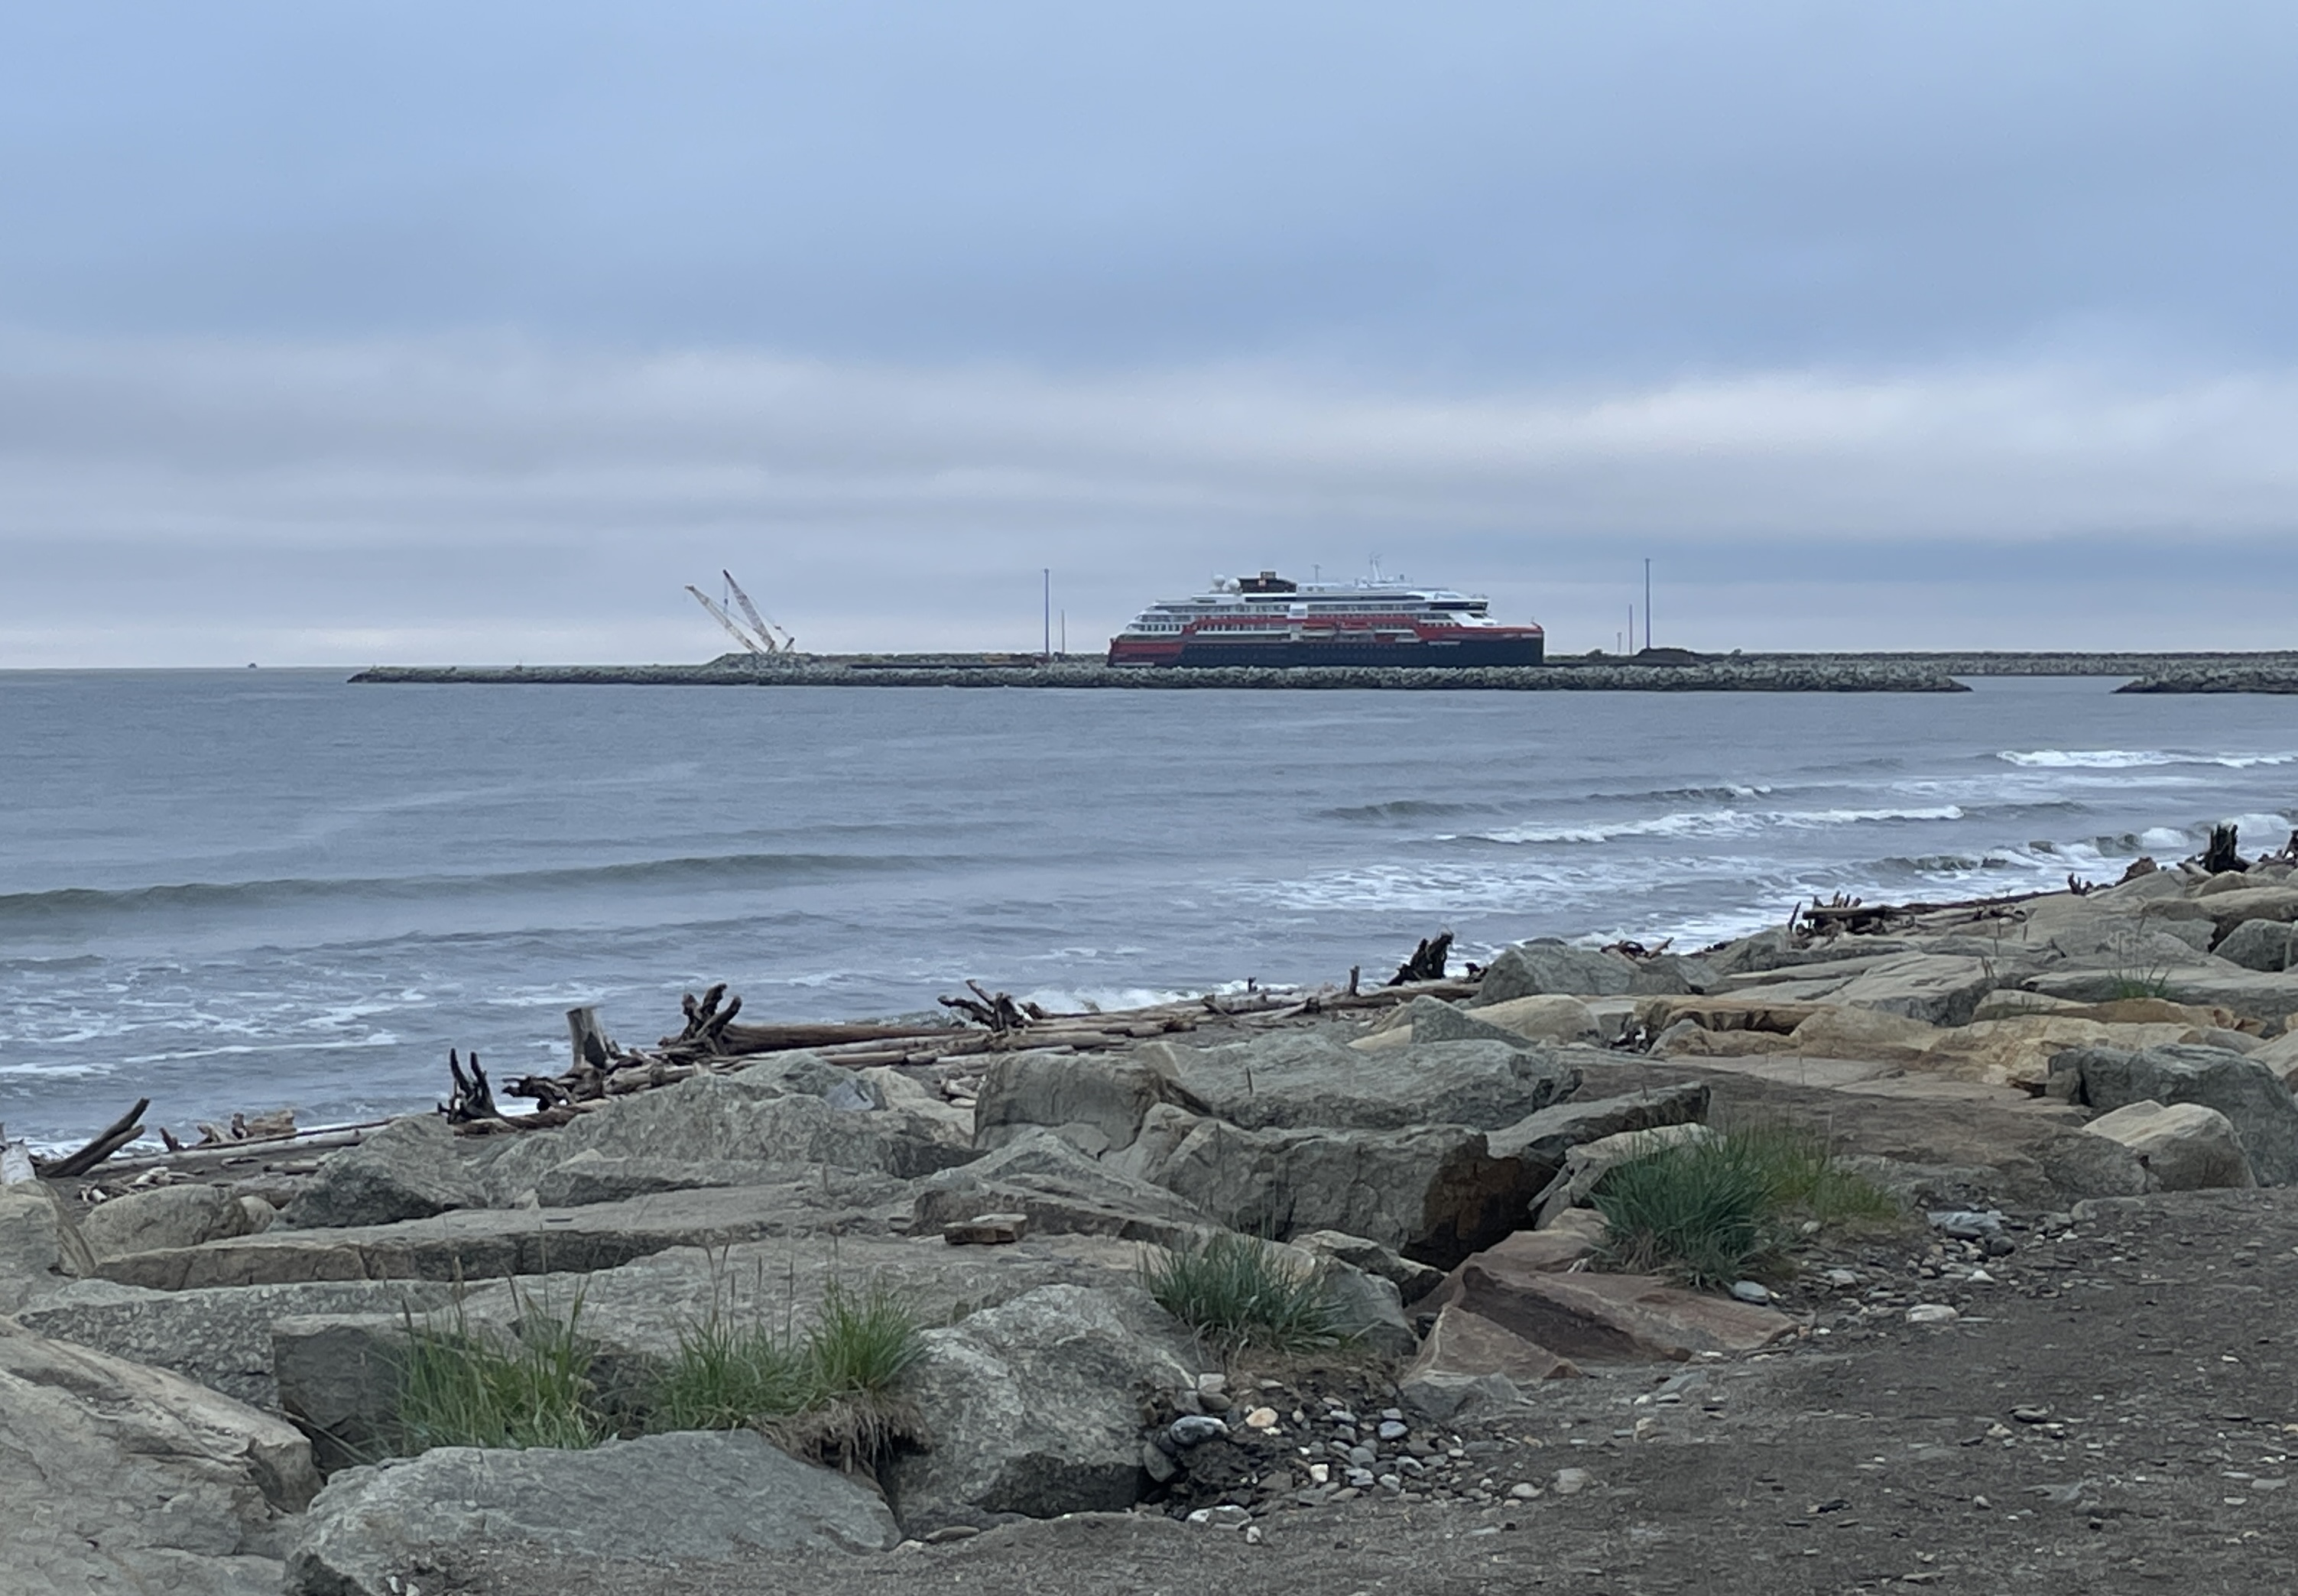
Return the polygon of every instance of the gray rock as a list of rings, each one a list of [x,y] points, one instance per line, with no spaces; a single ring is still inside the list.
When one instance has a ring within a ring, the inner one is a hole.
[[[1137,1149],[1144,1178],[1188,1196],[1228,1228],[1279,1239],[1325,1228],[1363,1236],[1425,1263],[1444,1269],[1518,1227],[1527,1202],[1542,1187],[1548,1170],[1521,1159],[1492,1156],[1483,1132],[1463,1125],[1426,1125],[1398,1130],[1248,1129],[1164,1107],[1150,1117]]]
[[[39,1336],[0,1318],[0,1480],[4,1480],[4,1517],[0,1517],[0,1583],[11,1596],[86,1596],[93,1590],[149,1596],[268,1596],[280,1589],[282,1531],[319,1487],[308,1445],[293,1426],[169,1374]]]
[[[485,1206],[487,1195],[466,1157],[466,1146],[442,1117],[434,1113],[396,1121],[354,1146],[329,1154],[307,1187],[281,1214],[278,1223],[285,1228],[330,1228],[376,1225],[429,1217],[459,1208]]]
[[[2294,934],[2294,926],[2285,922],[2261,919],[2246,921],[2235,927],[2214,950],[2216,956],[2252,971],[2282,972],[2290,967]]]
[[[1161,1080],[1137,1056],[1080,1057],[1073,1054],[1024,1052],[999,1057],[985,1073],[977,1100],[975,1141],[979,1148],[995,1149],[1031,1129],[1052,1130],[1092,1157],[1131,1145],[1150,1107],[1163,1100]]]
[[[273,1375],[272,1326],[288,1314],[424,1313],[447,1303],[454,1294],[453,1283],[406,1280],[349,1280],[167,1293],[90,1279],[74,1283],[18,1316],[27,1328],[172,1372],[258,1409],[275,1409],[280,1400]]]
[[[2238,1053],[2203,1046],[2167,1046],[2135,1052],[2103,1047],[2071,1049],[2051,1061],[2054,1077],[2071,1071],[2078,1079],[2077,1100],[2105,1112],[2147,1101],[2162,1104],[2200,1104],[2217,1110],[2229,1121],[2260,1185],[2278,1186],[2298,1181],[2298,1103],[2270,1067]]]
[[[1150,1042],[1134,1055],[1161,1079],[1165,1103],[1247,1129],[1299,1129],[1396,1130],[1435,1122],[1497,1129],[1571,1096],[1581,1081],[1579,1071],[1558,1063],[1546,1048],[1527,1048],[1521,1038],[1417,1044],[1372,1059],[1322,1033],[1302,1032],[1275,1035],[1254,1042],[1202,1050]]]
[[[79,1221],[81,1234],[99,1261],[148,1250],[195,1245],[207,1241],[249,1232],[250,1213],[225,1187],[192,1183],[126,1194],[103,1203],[86,1213]]]
[[[9,1313],[66,1286],[72,1277],[95,1271],[95,1259],[60,1202],[43,1183],[0,1187],[0,1313]]]
[[[1009,1124],[1002,1146],[975,1162],[921,1181],[912,1208],[912,1235],[937,1234],[943,1226],[993,1211],[1027,1214],[1033,1235],[1084,1234],[1167,1244],[1213,1222],[1204,1211],[1178,1194],[1090,1158],[1054,1129]]]
[[[1409,1302],[1436,1287],[1443,1278],[1443,1271],[1408,1258],[1370,1239],[1329,1229],[1306,1232],[1293,1237],[1291,1245],[1321,1258],[1335,1260],[1396,1285],[1403,1302]]]
[[[565,1208],[622,1201],[662,1192],[771,1184],[789,1178],[790,1168],[752,1162],[613,1157],[588,1148],[542,1173],[533,1189],[542,1208]]]
[[[1577,1099],[1540,1111],[1489,1136],[1488,1144],[1495,1156],[1516,1157],[1559,1170],[1570,1148],[1621,1133],[1707,1120],[1711,1093],[1705,1082],[1688,1082],[1646,1092],[1593,1099]]]
[[[1504,949],[1487,968],[1469,1007],[1481,1006],[1524,996],[1552,993],[1583,996],[1624,996],[1633,991],[1637,971],[1634,962],[1619,954],[1573,947],[1558,940],[1541,939]]]
[[[385,1314],[289,1315],[272,1325],[272,1363],[281,1410],[311,1439],[316,1463],[327,1473],[379,1461],[393,1452],[409,1339],[407,1317]]]
[[[2134,980],[2142,984],[2149,996],[2158,996],[2175,1003],[2229,1010],[2239,1017],[2277,1024],[2298,1011],[2298,972],[2272,972],[2244,970],[2219,959],[2207,963],[2069,970],[2029,977],[2018,983],[2026,989],[2083,1003],[2102,1003],[2129,996]]]
[[[1475,1376],[1434,1372],[1409,1374],[1398,1388],[1407,1407],[1426,1419],[1442,1423],[1512,1410],[1524,1404],[1523,1393],[1516,1383],[1504,1374],[1493,1373]]]
[[[1412,1045],[1457,1041],[1492,1041],[1519,1048],[1532,1045],[1521,1035],[1480,1020],[1461,1007],[1425,994],[1415,997],[1406,1008],[1400,1022],[1408,1027]]]
[[[2112,1139],[2130,1149],[2148,1169],[2151,1188],[2168,1192],[2219,1188],[2248,1188],[2257,1184],[2232,1122],[2216,1109],[2193,1103],[2167,1105],[2146,1101],[2115,1109],[2083,1127],[2088,1134]]]
[[[1056,1286],[1033,1291],[925,1336],[926,1353],[905,1378],[903,1393],[916,1404],[931,1441],[925,1451],[900,1454],[884,1469],[884,1480],[904,1533],[920,1538],[951,1526],[984,1526],[1011,1517],[1050,1517],[1070,1512],[1123,1510],[1143,1493],[1141,1403],[1149,1394],[1188,1384],[1199,1357],[1180,1327],[1137,1288]]]
[[[700,1075],[665,1088],[638,1094],[548,1134],[492,1138],[475,1163],[492,1201],[507,1205],[521,1192],[537,1188],[542,1176],[586,1150],[608,1158],[819,1166],[908,1178],[961,1164],[976,1156],[969,1137],[948,1118],[893,1105],[877,1112],[840,1112],[815,1094],[789,1089],[788,1073],[755,1070],[731,1075]]]
[[[796,1461],[752,1432],[657,1435],[585,1451],[438,1449],[409,1460],[350,1470],[335,1477],[314,1502],[287,1559],[290,1596],[403,1596],[405,1580],[451,1545],[464,1552],[530,1548],[558,1557],[685,1565],[723,1563],[763,1553],[889,1551],[899,1537],[884,1503],[855,1480]]]
[[[2010,984],[1997,967],[1978,957],[1917,954],[1889,961],[1861,973],[1833,994],[1833,1000],[1849,1005],[1897,1014],[1935,1025],[1952,1027],[1968,1024],[1980,999],[1999,985]]]

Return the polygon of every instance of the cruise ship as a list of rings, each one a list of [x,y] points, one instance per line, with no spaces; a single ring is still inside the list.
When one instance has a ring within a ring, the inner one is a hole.
[[[1215,578],[1211,591],[1149,606],[1111,643],[1107,660],[1112,666],[1538,666],[1544,658],[1544,633],[1539,624],[1509,625],[1491,619],[1486,598],[1383,579],[1349,583],[1297,583],[1264,570],[1257,577]]]

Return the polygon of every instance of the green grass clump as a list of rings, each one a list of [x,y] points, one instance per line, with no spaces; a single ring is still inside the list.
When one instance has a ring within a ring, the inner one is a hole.
[[[806,1340],[803,1356],[815,1401],[886,1395],[924,1351],[918,1319],[905,1302],[880,1285],[854,1293],[833,1281],[826,1291],[820,1312]]]
[[[727,1429],[796,1413],[805,1407],[813,1391],[805,1350],[785,1330],[762,1321],[739,1323],[715,1313],[709,1319],[680,1330],[677,1353],[661,1369],[649,1394],[645,1424],[652,1431]]]
[[[1332,1345],[1340,1341],[1338,1311],[1323,1269],[1300,1269],[1271,1245],[1238,1234],[1218,1234],[1145,1257],[1140,1271],[1151,1297],[1210,1344],[1232,1352],[1251,1346],[1276,1352],[1295,1352]]]
[[[1836,1163],[1818,1133],[1791,1125],[1758,1125],[1732,1129],[1711,1139],[1666,1145],[1608,1171],[1590,1196],[1611,1236],[1607,1261],[1630,1270],[1670,1269],[1699,1286],[1725,1285],[1759,1270],[1782,1248],[1790,1223],[1807,1218],[1823,1224],[1889,1220],[1898,1214],[1897,1204],[1887,1193]]]
[[[596,1411],[589,1373],[592,1350],[579,1330],[580,1300],[564,1319],[530,1314],[520,1339],[506,1344],[470,1330],[459,1306],[451,1327],[415,1323],[410,1315],[398,1415],[404,1450],[410,1455],[438,1446],[583,1448],[598,1445],[612,1434],[612,1426]]]

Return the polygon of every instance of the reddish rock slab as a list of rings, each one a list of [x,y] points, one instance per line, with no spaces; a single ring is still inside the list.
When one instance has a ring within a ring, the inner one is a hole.
[[[1406,1383],[1427,1376],[1461,1376],[1474,1377],[1500,1373],[1522,1385],[1579,1376],[1580,1371],[1569,1361],[1546,1348],[1458,1305],[1448,1305],[1439,1312],[1435,1324],[1401,1379]]]

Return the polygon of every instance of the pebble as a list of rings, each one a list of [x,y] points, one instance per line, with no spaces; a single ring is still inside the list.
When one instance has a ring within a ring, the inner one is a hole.
[[[1959,1318],[1958,1311],[1952,1305],[1932,1302],[1921,1302],[1909,1307],[1905,1313],[1905,1322],[1917,1325],[1943,1324],[1952,1323]]]
[[[1278,1422],[1278,1416],[1275,1408],[1263,1406],[1253,1410],[1246,1416],[1244,1422],[1248,1428],[1264,1431],[1274,1429]]]
[[[2022,1424],[2039,1424],[2050,1418],[2052,1410],[2047,1405],[2021,1404],[2013,1407],[2010,1417]]]
[[[1513,1500],[1530,1501],[1538,1498],[1542,1493],[1539,1488],[1527,1482],[1520,1482],[1511,1486],[1508,1493]],[[1566,1493],[1559,1476],[1558,1491]],[[1564,1471],[1569,1473],[1575,1473],[1580,1471]]]
[[[1407,1435],[1407,1426],[1398,1419],[1385,1419],[1379,1424],[1376,1433],[1379,1439],[1385,1441],[1394,1441],[1402,1439]]]
[[[1186,1415],[1175,1420],[1169,1428],[1168,1435],[1178,1446],[1187,1447],[1229,1434],[1229,1426],[1220,1418],[1201,1415]]]
[[[1568,1468],[1558,1470],[1554,1478],[1552,1487],[1558,1495],[1575,1495],[1586,1489],[1592,1482],[1592,1476],[1587,1469],[1576,1468]]]
[[[1195,1509],[1187,1515],[1186,1522],[1194,1526],[1221,1528],[1242,1528],[1250,1522],[1250,1515],[1246,1509],[1225,1503],[1219,1506]]]
[[[1829,1269],[1824,1277],[1830,1284],[1840,1287],[1855,1286],[1860,1283],[1859,1274],[1848,1269],[1840,1267]]]
[[[1998,1211],[1941,1210],[1930,1211],[1927,1217],[1931,1227],[1950,1237],[1960,1239],[1980,1239],[2000,1233],[2005,1217]]]
[[[1196,1381],[1196,1389],[1202,1397],[1219,1397],[1225,1394],[1228,1382],[1226,1375],[1219,1373],[1208,1373],[1199,1375]]]
[[[1347,1455],[1352,1463],[1368,1468],[1377,1460],[1377,1454],[1375,1449],[1369,1446],[1360,1444],[1349,1449]]]
[[[1729,1288],[1729,1294],[1737,1301],[1757,1304],[1770,1302],[1773,1294],[1759,1282],[1743,1279],[1732,1283]]]

